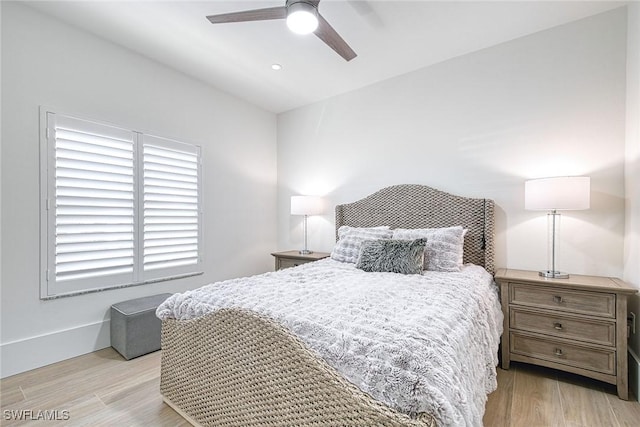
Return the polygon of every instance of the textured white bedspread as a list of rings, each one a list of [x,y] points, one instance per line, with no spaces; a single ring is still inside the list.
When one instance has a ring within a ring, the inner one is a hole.
[[[375,398],[400,411],[411,415],[421,412],[432,413],[440,426],[481,426],[487,395],[497,387],[496,372],[498,343],[502,332],[502,314],[496,288],[490,274],[479,266],[467,265],[459,272],[426,272],[422,275],[405,275],[390,273],[367,273],[357,269],[353,265],[326,259],[276,272],[215,283],[181,294],[175,294],[158,308],[157,315],[161,318],[189,319],[201,316],[220,308],[244,308],[266,315],[289,329],[348,380]]]

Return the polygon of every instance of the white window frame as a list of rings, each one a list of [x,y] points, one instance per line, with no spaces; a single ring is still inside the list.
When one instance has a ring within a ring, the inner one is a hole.
[[[40,299],[49,299],[111,289],[133,286],[203,274],[202,269],[204,245],[203,240],[203,205],[202,154],[200,146],[166,138],[159,137],[100,121],[60,112],[48,107],[40,107]],[[87,279],[56,281],[55,267],[56,245],[56,200],[55,187],[56,183],[55,134],[54,123],[59,116],[82,122],[82,126],[108,127],[132,136],[133,144],[133,269],[131,273],[109,275]],[[197,208],[191,215],[196,217],[197,230],[196,255],[191,257],[191,264],[174,267],[165,267],[145,272],[144,226],[145,222],[144,207],[144,167],[143,150],[144,144],[151,144],[165,149],[191,153],[196,158]]]

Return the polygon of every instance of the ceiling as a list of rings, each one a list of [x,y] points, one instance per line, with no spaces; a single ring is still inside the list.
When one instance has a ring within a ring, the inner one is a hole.
[[[198,1],[176,1],[57,1],[27,2],[33,7],[200,80],[272,112],[278,113],[315,102],[461,55],[621,6],[628,2],[608,1],[493,1],[471,1],[321,0],[319,11],[359,55],[348,63],[313,35],[302,36],[291,33],[283,20],[211,25],[205,15],[284,5],[285,0],[241,1],[222,0]],[[271,69],[273,63],[282,64],[280,72]]]

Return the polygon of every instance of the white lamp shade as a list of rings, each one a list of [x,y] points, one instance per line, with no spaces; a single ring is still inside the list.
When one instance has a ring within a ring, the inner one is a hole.
[[[291,196],[291,215],[320,215],[323,211],[323,203],[321,197],[311,196]]]
[[[546,178],[530,180],[525,182],[525,209],[530,210],[580,210],[589,209],[590,205],[590,177],[554,177],[552,178]]]

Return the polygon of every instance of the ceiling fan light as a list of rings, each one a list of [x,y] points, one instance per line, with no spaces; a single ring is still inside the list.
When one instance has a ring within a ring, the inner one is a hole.
[[[289,5],[287,9],[287,20],[286,20],[288,28],[293,32],[299,34],[308,34],[316,30],[318,26],[317,9],[308,3],[302,2],[297,2]]]

